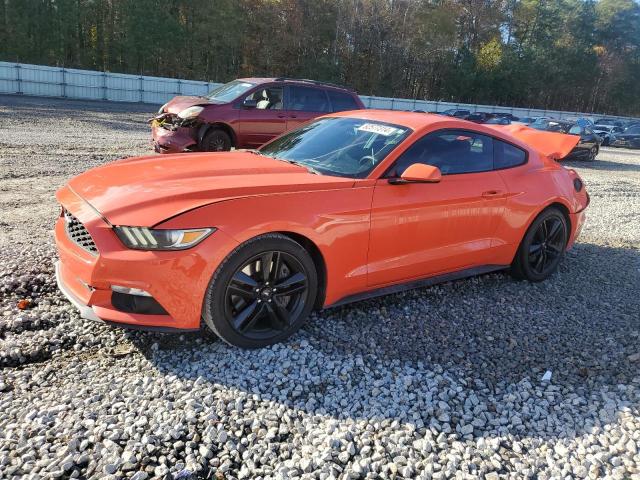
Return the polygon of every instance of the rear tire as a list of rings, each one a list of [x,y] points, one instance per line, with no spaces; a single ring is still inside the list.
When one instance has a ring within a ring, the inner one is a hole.
[[[247,241],[236,248],[220,265],[214,274],[206,293],[203,308],[203,319],[209,329],[227,343],[243,348],[259,348],[283,341],[297,331],[305,322],[314,306],[318,288],[318,283],[315,265],[309,253],[299,244],[290,238],[280,234],[266,234]]]
[[[215,152],[228,151],[231,149],[232,143],[230,136],[223,130],[218,128],[215,128],[208,132],[203,139],[201,145],[201,150],[204,151]]]
[[[568,239],[569,230],[566,218],[558,208],[552,207],[543,211],[533,222],[527,231],[519,247],[511,266],[510,272],[514,278],[534,282],[543,281],[555,272],[564,254]]]

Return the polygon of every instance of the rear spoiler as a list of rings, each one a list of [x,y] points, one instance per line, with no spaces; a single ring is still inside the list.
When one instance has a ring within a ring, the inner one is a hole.
[[[580,141],[580,136],[552,132],[542,131],[534,129],[524,125],[512,124],[511,125],[495,127],[499,131],[505,131],[515,138],[521,141],[537,151],[542,155],[555,160],[560,160],[567,156]]]

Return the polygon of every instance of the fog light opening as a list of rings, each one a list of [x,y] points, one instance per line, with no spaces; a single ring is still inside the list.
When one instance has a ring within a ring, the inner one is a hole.
[[[116,285],[112,285],[110,289],[114,292],[130,295],[140,296],[147,297],[153,297],[150,293],[144,290],[140,289],[121,286]]]

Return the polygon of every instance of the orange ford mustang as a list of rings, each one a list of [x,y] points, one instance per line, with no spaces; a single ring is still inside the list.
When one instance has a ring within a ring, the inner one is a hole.
[[[178,154],[121,160],[80,174],[56,193],[63,210],[55,228],[60,260],[57,265],[58,286],[86,318],[139,327],[167,330],[196,330],[205,325],[228,343],[243,347],[259,347],[283,340],[299,328],[314,307],[321,308],[405,289],[507,268],[518,278],[539,282],[551,275],[581,230],[589,197],[577,173],[560,165],[553,158],[562,158],[578,143],[579,137],[533,130],[523,126],[491,127],[452,118],[407,112],[365,110],[332,114],[276,139],[256,151]]]

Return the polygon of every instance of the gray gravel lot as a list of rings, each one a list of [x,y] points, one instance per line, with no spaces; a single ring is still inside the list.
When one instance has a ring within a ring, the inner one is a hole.
[[[51,232],[58,209],[53,192],[70,177],[86,169],[120,157],[151,153],[146,119],[153,107],[0,96],[0,478],[377,478],[640,478],[640,151],[604,149],[594,163],[574,162],[593,199],[582,236],[552,279],[540,284],[522,283],[500,273],[385,297],[315,314],[307,326],[286,343],[258,351],[241,351],[203,335],[163,335],[126,331],[84,321],[56,290],[52,267],[55,256]],[[18,310],[20,299],[31,300],[31,308]],[[552,372],[551,382],[540,381],[547,369]]]

